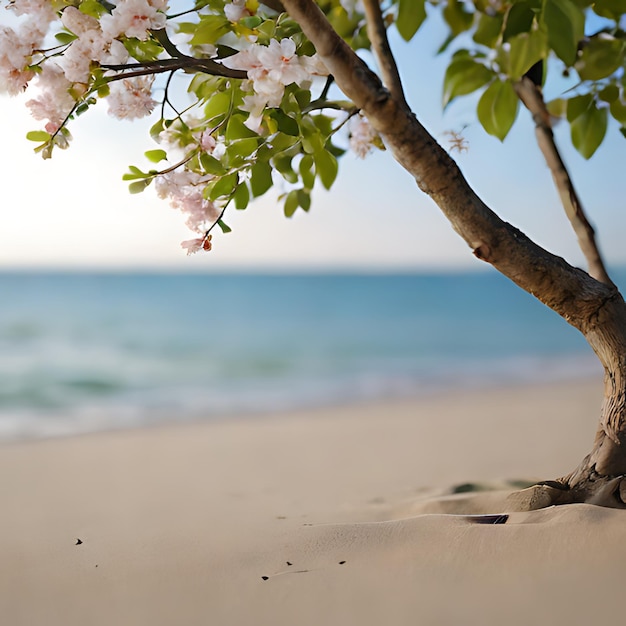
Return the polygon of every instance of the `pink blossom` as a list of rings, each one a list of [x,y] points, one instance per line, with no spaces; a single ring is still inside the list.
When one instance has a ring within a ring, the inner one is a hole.
[[[14,95],[24,90],[29,82],[36,74],[27,68],[31,64],[33,54],[40,46],[43,40],[44,34],[33,22],[26,22],[16,31],[10,27],[0,26],[0,90]]]
[[[186,224],[193,232],[204,233],[213,225],[220,215],[220,209],[212,202],[203,198],[203,190],[205,186],[213,177],[200,175],[188,170],[170,172],[158,177],[156,181],[156,190],[159,197],[168,199],[172,207],[182,211],[186,217]]]
[[[66,78],[72,82],[88,83],[92,63],[119,64],[125,63],[129,56],[125,47],[120,41],[108,39],[99,28],[83,31],[81,26],[86,26],[88,22],[80,23],[76,20],[69,20],[82,31],[77,39],[73,41],[59,61],[65,72]],[[70,9],[66,9],[65,13]]]
[[[186,250],[188,256],[197,252],[203,248],[205,241],[205,237],[199,237],[201,238],[196,238],[188,240],[181,242],[181,247]]]
[[[200,134],[200,145],[202,150],[210,154],[213,153],[216,147],[217,143],[216,139],[208,132],[205,131]]]
[[[124,79],[114,82],[111,86],[111,91],[107,99],[109,106],[109,114],[120,119],[135,119],[147,116],[152,112],[157,103],[152,97],[152,93],[151,88],[154,81],[154,76],[146,76]]]
[[[52,134],[56,132],[74,106],[75,102],[69,91],[72,85],[66,78],[60,67],[50,62],[43,66],[42,72],[35,78],[35,85],[39,92],[38,96],[30,100],[26,104],[29,108],[33,117],[38,120],[48,120],[46,130]]]
[[[365,116],[360,114],[351,118],[349,123],[350,137],[350,148],[361,158],[365,158],[372,148],[375,140],[379,139],[379,135],[373,128]]]
[[[167,6],[167,0],[120,0],[110,15],[103,15],[100,21],[103,32],[110,38],[116,38],[122,35],[145,40],[149,37],[149,30],[156,30],[164,28],[166,23],[166,15],[162,12]]]
[[[69,6],[63,10],[61,19],[64,27],[72,33],[78,36],[82,35],[92,30],[100,30],[99,22],[93,17],[87,15],[75,7]]]
[[[55,21],[57,16],[52,3],[48,0],[14,0],[8,4],[8,8],[14,12],[18,16],[27,16],[30,24],[42,34],[46,33],[50,24]]]
[[[246,6],[246,0],[234,0],[228,3],[224,7],[224,13],[228,20],[232,22],[237,22],[244,17],[252,15]]]

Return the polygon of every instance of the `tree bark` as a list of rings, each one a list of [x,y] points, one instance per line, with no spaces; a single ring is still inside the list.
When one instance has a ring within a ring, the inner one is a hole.
[[[598,430],[592,451],[574,472],[556,481],[549,481],[524,492],[511,504],[515,508],[532,508],[568,502],[594,502],[612,506],[626,506],[626,331],[626,304],[614,284],[601,282],[537,245],[518,229],[500,219],[472,190],[456,164],[419,122],[402,97],[392,70],[387,76],[395,95],[385,88],[378,77],[336,33],[317,5],[311,0],[282,0],[284,7],[314,45],[340,88],[366,116],[372,125],[383,137],[394,157],[414,178],[419,188],[430,196],[479,259],[487,262],[562,316],[566,321],[582,332],[605,368],[605,396]],[[379,49],[387,50],[383,42]]]

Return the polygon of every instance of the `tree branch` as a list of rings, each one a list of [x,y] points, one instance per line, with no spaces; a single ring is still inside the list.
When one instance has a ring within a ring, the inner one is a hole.
[[[280,0],[261,0],[261,4],[263,4],[269,8],[270,8],[278,13],[282,13],[286,10]]]
[[[419,187],[435,201],[460,236],[466,241],[477,257],[491,264],[521,287],[535,296],[587,335],[597,320],[597,313],[608,299],[617,293],[615,286],[603,284],[537,245],[516,228],[505,222],[489,209],[468,184],[456,164],[419,122],[411,111],[395,100],[382,85],[379,79],[337,34],[313,0],[282,0],[287,12],[298,22],[342,90],[365,114],[373,126],[384,138],[395,158],[415,179]]]
[[[136,76],[155,74],[170,71],[175,71],[181,69],[198,71],[210,74],[232,78],[243,79],[247,78],[247,72],[240,70],[231,69],[210,59],[197,58],[184,55],[180,57],[139,63],[123,64],[101,64],[102,69],[123,72],[113,79],[116,80]]]
[[[398,103],[402,105],[407,106],[401,80],[395,59],[390,47],[387,36],[387,31],[380,6],[380,0],[363,0],[367,24],[367,32],[379,65],[383,83]]]
[[[577,236],[579,245],[587,261],[590,275],[599,280],[609,285],[614,285],[607,272],[598,247],[596,243],[594,230],[587,218],[568,171],[562,159],[555,142],[549,113],[547,109],[541,91],[529,77],[524,77],[514,85],[517,95],[532,115],[535,125],[535,131],[539,147],[550,170],[566,214]]]

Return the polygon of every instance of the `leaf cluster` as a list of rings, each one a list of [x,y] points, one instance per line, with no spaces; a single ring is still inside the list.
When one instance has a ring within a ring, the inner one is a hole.
[[[569,124],[572,143],[584,158],[590,158],[602,143],[612,118],[618,123],[622,134],[626,135],[626,33],[620,26],[626,13],[626,1],[618,0],[449,0],[441,2],[426,0],[396,0],[398,32],[407,40],[413,37],[425,18],[427,5],[440,12],[450,32],[440,49],[440,53],[452,46],[458,49],[451,56],[443,81],[443,107],[459,97],[479,92],[476,115],[486,132],[503,141],[518,116],[519,102],[515,88],[518,81],[526,76],[542,88],[548,80],[563,95],[547,105],[551,114]]]

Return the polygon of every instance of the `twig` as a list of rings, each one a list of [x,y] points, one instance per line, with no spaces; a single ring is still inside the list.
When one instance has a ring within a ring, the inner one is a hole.
[[[403,106],[407,106],[401,80],[395,59],[388,41],[386,28],[381,9],[379,0],[363,0],[367,24],[367,32],[379,65],[383,83],[390,92],[397,102]]]
[[[532,115],[535,125],[535,131],[539,147],[549,168],[566,214],[576,234],[580,248],[586,258],[590,275],[605,284],[614,285],[608,274],[595,238],[595,233],[585,214],[581,201],[574,187],[573,182],[565,165],[555,142],[550,116],[545,104],[542,93],[532,80],[525,76],[519,81],[515,83],[515,89],[519,98]]]

